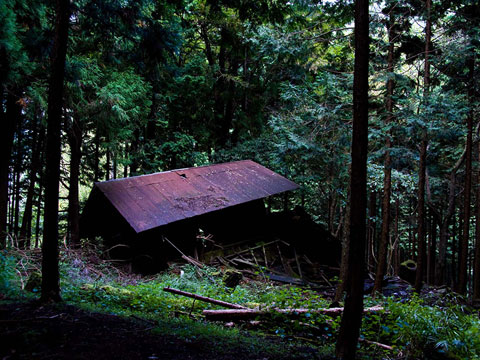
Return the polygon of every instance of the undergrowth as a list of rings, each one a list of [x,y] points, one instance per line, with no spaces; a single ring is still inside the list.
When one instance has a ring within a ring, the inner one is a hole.
[[[144,319],[155,324],[153,332],[164,334],[173,334],[188,341],[206,340],[215,342],[219,350],[240,345],[253,351],[284,352],[295,352],[299,341],[315,347],[318,353],[332,355],[339,326],[340,318],[310,312],[294,317],[273,313],[271,319],[255,324],[255,332],[281,339],[282,347],[274,346],[249,332],[243,331],[253,325],[248,322],[234,328],[227,328],[223,325],[209,323],[203,320],[202,310],[220,308],[211,304],[164,292],[163,287],[169,287],[253,308],[302,308],[309,309],[328,308],[329,301],[321,297],[317,292],[292,286],[277,286],[260,281],[245,281],[233,289],[225,287],[222,280],[222,270],[206,267],[200,270],[190,265],[176,266],[157,276],[146,278],[122,272],[99,259],[93,251],[87,254],[78,251],[65,250],[62,254],[60,265],[62,296],[65,301],[88,310]],[[431,292],[427,301],[417,296],[402,301],[392,298],[382,298],[375,301],[366,296],[366,306],[384,305],[385,311],[365,314],[362,327],[359,358],[370,359],[418,358],[435,359],[480,359],[480,324],[477,313],[466,307],[453,293],[437,301]],[[39,272],[39,254],[3,250],[0,254],[0,293],[5,298],[35,298],[40,290],[40,282],[32,275]],[[376,343],[392,346],[393,350],[385,350]]]

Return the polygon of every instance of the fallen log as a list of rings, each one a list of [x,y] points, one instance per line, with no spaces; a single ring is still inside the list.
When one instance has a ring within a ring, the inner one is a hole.
[[[387,350],[393,351],[394,349],[392,346],[388,345],[373,341],[370,341],[365,339],[359,338],[359,342],[363,342],[367,344],[376,346],[381,348]]]
[[[252,320],[253,319],[271,316],[275,314],[284,314],[293,316],[310,313],[330,315],[331,316],[339,316],[343,311],[344,307],[338,307],[336,308],[308,309],[280,309],[276,308],[270,309],[249,309],[245,308],[241,309],[219,310],[203,310],[203,314],[207,320],[216,321]],[[384,308],[380,306],[376,306],[364,309],[365,313],[384,311]]]
[[[246,307],[236,304],[230,303],[215,299],[187,292],[172,288],[171,288],[166,287],[162,290],[168,292],[175,294],[184,296],[209,303],[217,305],[231,309],[236,309],[238,310],[247,309]]]
[[[203,266],[205,265],[187,255],[182,255],[181,257],[188,262],[197,267],[201,268],[205,267]]]

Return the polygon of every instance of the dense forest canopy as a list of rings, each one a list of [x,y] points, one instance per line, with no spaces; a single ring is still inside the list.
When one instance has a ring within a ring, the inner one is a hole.
[[[79,215],[94,182],[186,167],[250,158],[300,184],[302,188],[288,198],[288,207],[302,206],[336,238],[346,239],[348,223],[350,152],[353,114],[354,32],[354,1],[217,1],[203,0],[165,1],[72,0],[67,7],[68,31],[62,97],[52,92],[58,48],[61,43],[60,5],[50,1],[4,0],[0,2],[0,143],[2,156],[0,166],[0,226],[2,247],[30,248],[43,246],[44,215],[48,214],[49,162],[47,127],[52,121],[51,102],[59,102],[61,143],[59,203],[59,237],[72,247],[80,246]],[[459,292],[480,300],[480,154],[478,106],[479,94],[480,5],[475,0],[388,0],[370,4],[369,53],[368,210],[366,259],[368,270],[377,273],[377,280],[388,274],[399,274],[402,261],[413,259],[417,264],[416,289],[424,283],[452,286]],[[272,209],[282,209],[285,204],[273,201]]]
[[[449,286],[475,304],[480,304],[480,140],[479,99],[480,4],[474,0],[387,0],[370,3],[366,0],[291,1],[281,0],[171,0],[163,2],[154,0],[62,0],[50,1],[0,0],[0,249],[43,249],[42,299],[60,301],[58,254],[59,243],[72,250],[84,247],[89,240],[80,238],[80,215],[95,182],[176,169],[247,159],[253,160],[300,184],[300,189],[283,197],[269,199],[268,211],[302,208],[335,239],[344,245],[335,301],[340,301],[346,290],[345,318],[355,306],[354,322],[361,321],[364,275],[370,273],[375,280],[372,297],[382,290],[387,275],[403,275],[419,294],[424,285]],[[358,332],[341,333],[336,355],[354,358]],[[410,273],[401,274],[410,265]]]

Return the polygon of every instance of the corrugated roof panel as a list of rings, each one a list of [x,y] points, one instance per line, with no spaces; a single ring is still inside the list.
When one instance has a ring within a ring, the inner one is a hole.
[[[276,173],[250,160],[194,168],[182,169],[98,183],[96,185],[132,227],[137,233],[184,219],[189,218],[261,198],[298,188],[296,184]]]

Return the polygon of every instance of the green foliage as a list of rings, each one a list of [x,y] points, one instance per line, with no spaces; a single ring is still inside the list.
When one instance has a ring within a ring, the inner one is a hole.
[[[240,341],[251,348],[261,346],[261,338],[246,337],[241,328],[227,329],[222,326],[200,322],[202,309],[219,309],[214,305],[164,292],[163,287],[170,287],[253,308],[295,308],[311,309],[328,308],[330,302],[314,291],[293,286],[275,286],[269,283],[253,282],[242,283],[233,290],[224,286],[222,272],[215,268],[206,267],[200,271],[191,265],[184,265],[148,279],[132,275],[119,275],[118,270],[104,263],[91,264],[79,252],[62,253],[61,272],[62,297],[67,302],[90,310],[143,318],[155,322],[155,332],[162,334],[174,334],[188,341],[205,341],[215,339],[216,343],[233,346]],[[385,312],[368,313],[364,317],[361,332],[362,339],[359,358],[390,358],[400,355],[415,359],[424,356],[429,358],[468,359],[480,359],[480,322],[477,314],[464,305],[464,301],[455,294],[440,295],[433,292],[424,299],[414,296],[409,299],[386,298],[374,301],[366,298],[366,306],[383,305]],[[259,331],[282,338],[295,351],[295,341],[300,338],[318,347],[320,352],[331,354],[338,331],[341,317],[334,317],[311,312],[300,314],[286,315],[272,311],[270,319],[260,326]],[[20,270],[27,268],[35,269],[38,265],[34,258],[22,259],[16,253],[1,251],[0,256],[0,292],[11,299],[32,296],[20,290],[32,273]],[[368,343],[372,341],[394,346],[393,353]],[[280,349],[269,348],[274,352]]]
[[[21,284],[20,280],[16,271],[17,259],[5,250],[1,250],[0,253],[0,294],[6,297],[21,296]]]
[[[385,299],[385,313],[377,313],[365,315],[362,326],[361,335],[366,340],[379,342],[393,346],[396,352],[412,358],[419,358],[424,356],[428,358],[466,359],[480,359],[480,338],[476,335],[480,330],[480,323],[475,313],[470,313],[464,306],[457,304],[456,299],[445,300],[442,306],[427,305],[423,299],[414,296],[406,301],[402,301],[392,298]],[[372,347],[371,350],[380,351]]]

